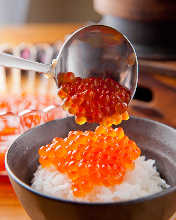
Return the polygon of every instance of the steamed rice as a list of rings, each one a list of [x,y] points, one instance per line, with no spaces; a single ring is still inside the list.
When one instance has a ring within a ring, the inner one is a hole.
[[[99,202],[118,201],[134,199],[156,193],[161,191],[169,187],[166,183],[164,179],[161,178],[155,166],[155,161],[150,159],[146,160],[144,156],[140,156],[135,162],[135,166],[134,170],[127,172],[124,179],[123,183],[112,187],[96,186],[87,196],[83,198],[79,198],[74,196],[71,189],[71,180],[65,175],[61,173],[54,167],[46,168],[42,168],[40,165],[34,175],[34,177],[32,180],[32,188],[44,194],[53,196],[59,198],[63,198],[69,200],[95,202]]]

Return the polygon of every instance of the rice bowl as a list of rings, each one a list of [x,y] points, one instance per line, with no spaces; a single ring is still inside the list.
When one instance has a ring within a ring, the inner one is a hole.
[[[176,133],[174,129],[163,124],[150,120],[132,117],[127,122],[122,124],[122,126],[128,135],[141,147],[142,153],[147,158],[151,158],[155,160],[157,169],[161,175],[170,186],[170,187],[157,193],[136,199],[114,202],[97,202],[99,203],[67,200],[39,192],[31,187],[31,183],[33,176],[39,165],[38,160],[38,150],[40,146],[50,142],[55,136],[66,137],[70,129],[71,130],[82,130],[95,129],[96,125],[88,124],[81,126],[75,124],[73,118],[67,118],[50,122],[41,126],[34,128],[20,136],[11,146],[6,156],[6,167],[12,184],[15,191],[25,210],[32,219],[49,220],[56,220],[60,219],[67,220],[77,220],[81,219],[88,220],[92,219],[101,220],[112,220],[116,219],[121,220],[127,220],[131,219],[140,220],[168,220],[174,213],[176,209],[176,175],[175,177],[176,167],[175,159],[176,157],[176,150],[175,146],[176,140]]]

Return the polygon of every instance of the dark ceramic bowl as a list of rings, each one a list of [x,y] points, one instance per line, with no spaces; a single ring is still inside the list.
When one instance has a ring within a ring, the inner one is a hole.
[[[108,203],[97,203],[75,202],[44,195],[30,188],[30,184],[33,174],[37,168],[38,164],[38,148],[42,145],[49,143],[55,136],[65,137],[68,133],[69,130],[82,130],[93,129],[97,126],[94,124],[88,124],[80,126],[75,124],[73,117],[59,120],[52,121],[28,131],[19,137],[11,146],[6,156],[6,166],[11,182],[18,197],[26,211],[33,220],[116,220],[168,220],[176,210],[176,130],[165,125],[149,120],[137,118],[132,118],[126,122],[123,123],[122,126],[129,137],[135,140],[142,150],[142,153],[148,157],[156,160],[157,167],[162,176],[167,180],[167,183],[171,185],[171,187],[159,193],[149,196],[129,201]]]

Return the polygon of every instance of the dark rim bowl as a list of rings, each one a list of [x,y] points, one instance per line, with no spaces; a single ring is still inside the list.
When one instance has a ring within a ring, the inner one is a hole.
[[[49,122],[34,128],[26,132],[15,140],[7,152],[5,161],[6,167],[10,180],[15,191],[24,208],[32,219],[48,219],[79,220],[83,219],[86,220],[90,219],[103,220],[105,219],[110,220],[116,218],[119,220],[135,219],[136,220],[146,220],[150,219],[161,220],[169,219],[176,209],[176,145],[176,130],[163,124],[146,119],[131,117],[128,121],[124,122],[120,125],[124,128],[126,134],[138,144],[142,150],[142,154],[149,158],[155,159],[157,168],[161,174],[166,180],[171,187],[159,193],[133,200],[118,202],[107,202],[103,203],[97,202],[92,203],[71,201],[42,194],[34,190],[30,186],[30,182],[38,165],[38,148],[42,145],[49,143],[55,136],[65,137],[70,130],[92,130],[98,125],[94,124],[87,124],[79,126],[80,125],[75,124],[73,116],[68,118],[62,119]]]

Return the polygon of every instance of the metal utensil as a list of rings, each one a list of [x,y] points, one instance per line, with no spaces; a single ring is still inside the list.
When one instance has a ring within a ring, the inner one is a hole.
[[[123,86],[127,87],[131,92],[131,98],[133,97],[137,84],[138,75],[137,60],[136,54],[134,48],[126,37],[116,30],[110,27],[102,25],[91,25],[82,28],[76,31],[68,37],[61,48],[56,60],[53,61],[52,64],[45,64],[34,62],[2,53],[0,55],[0,65],[8,67],[13,67],[22,69],[27,70],[32,70],[37,72],[41,72],[45,74],[54,78],[56,82],[59,88],[58,80],[61,73],[68,72],[73,72],[77,76],[84,78],[93,77],[91,76],[104,78],[109,77],[115,80]]]

